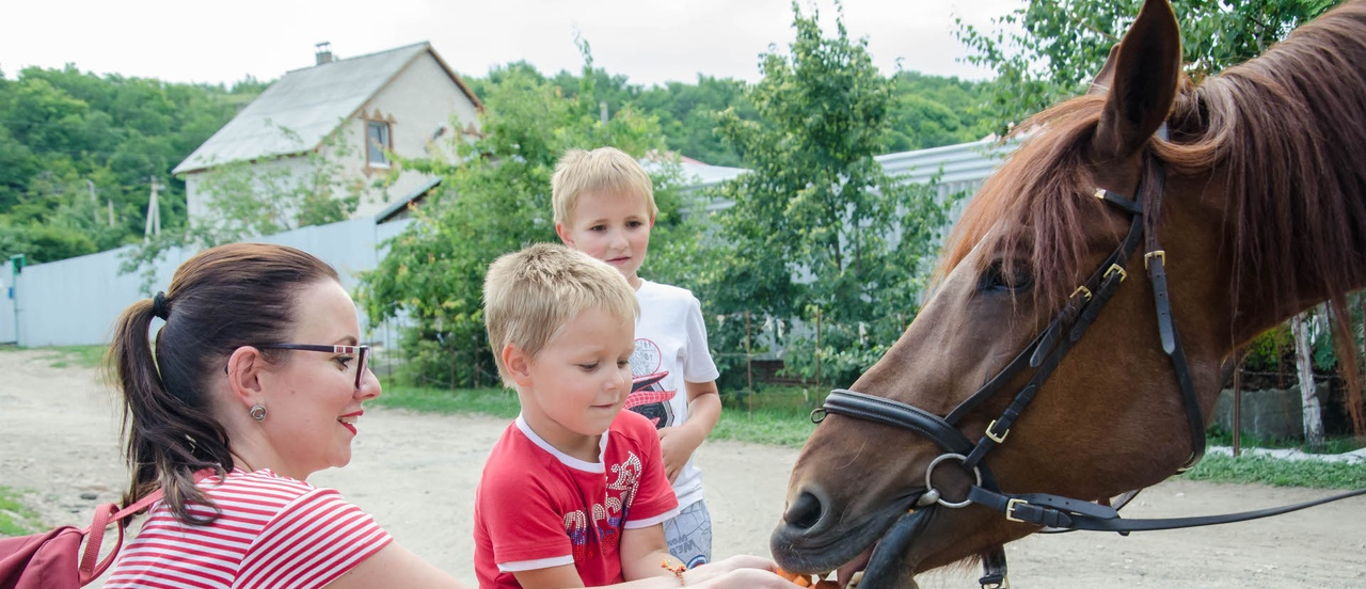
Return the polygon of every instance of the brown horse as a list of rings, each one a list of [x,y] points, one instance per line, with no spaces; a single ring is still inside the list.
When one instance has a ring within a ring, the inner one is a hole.
[[[1061,104],[1022,125],[1028,139],[976,195],[949,239],[935,292],[889,353],[855,382],[851,389],[944,416],[1000,371],[1070,304],[1092,293],[1070,295],[1126,237],[1131,216],[1096,196],[1098,188],[1138,197],[1146,184],[1165,178],[1159,210],[1146,210],[1146,231],[1162,240],[1171,303],[1199,415],[1208,415],[1236,347],[1309,306],[1366,286],[1366,99],[1366,0],[1352,0],[1298,30],[1262,56],[1194,85],[1181,74],[1179,30],[1167,0],[1149,0],[1088,94]],[[1152,282],[1142,279],[1144,262],[1156,255],[1141,247],[1122,260],[1132,274],[1039,389],[1030,405],[984,461],[1006,493],[1051,493],[1094,501],[1158,483],[1178,470],[1194,452],[1181,392],[1158,333]],[[775,558],[788,571],[821,572],[839,569],[842,581],[864,566],[877,540],[927,490],[926,470],[944,450],[921,434],[831,411],[807,442],[791,474],[786,511],[771,540]],[[894,585],[911,586],[916,573],[975,557],[1039,530],[1039,525],[1013,522],[977,504],[958,509],[933,506],[903,552]],[[1003,393],[985,401],[953,424],[967,439],[978,440],[1012,398]],[[971,483],[968,470],[937,466],[934,487],[954,502]],[[1025,384],[1028,374],[1019,374],[1004,389],[1011,393]]]

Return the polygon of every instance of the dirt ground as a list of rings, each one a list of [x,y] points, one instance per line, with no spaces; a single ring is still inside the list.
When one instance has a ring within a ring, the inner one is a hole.
[[[1207,588],[1284,587],[1366,587],[1366,496],[1346,501],[1262,521],[1188,530],[1140,533],[1124,538],[1114,534],[1078,533],[1032,537],[1008,546],[1012,587],[1077,589],[1101,586]],[[486,453],[506,424],[503,420],[484,417],[440,416],[371,408],[360,422],[351,466],[316,474],[309,482],[335,488],[372,514],[401,543],[473,587],[471,521],[473,493]],[[119,410],[108,388],[98,384],[95,370],[62,366],[60,354],[46,351],[0,351],[0,485],[28,490],[49,524],[87,524],[94,504],[116,500],[127,476],[118,449]],[[707,442],[700,451],[699,463],[704,470],[708,502],[714,519],[717,556],[739,553],[767,554],[768,536],[781,511],[788,470],[796,457],[796,450],[731,442]],[[1222,485],[1177,481],[1149,489],[1125,512],[1130,517],[1164,517],[1237,511],[1303,501],[1328,494],[1322,490]],[[923,575],[919,580],[924,589],[976,587],[976,568]]]

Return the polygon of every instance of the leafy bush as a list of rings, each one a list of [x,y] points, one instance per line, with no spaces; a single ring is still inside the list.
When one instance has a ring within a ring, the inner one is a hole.
[[[709,310],[732,319],[719,327],[713,346],[727,352],[743,351],[743,325],[733,319],[749,313],[752,322],[774,323],[765,344],[781,350],[791,373],[803,379],[848,384],[882,355],[914,316],[932,258],[956,197],[940,199],[936,187],[908,184],[905,179],[889,176],[874,158],[886,151],[893,116],[893,83],[876,71],[866,50],[866,41],[850,39],[839,18],[834,36],[825,36],[817,14],[805,15],[794,5],[794,38],[787,53],[773,51],[760,57],[763,79],[745,94],[758,113],[753,120],[728,110],[720,115],[718,132],[753,170],[720,185],[713,196],[733,204],[715,214],[716,236],[701,271],[701,298]],[[743,360],[726,359],[725,369],[743,365]]]

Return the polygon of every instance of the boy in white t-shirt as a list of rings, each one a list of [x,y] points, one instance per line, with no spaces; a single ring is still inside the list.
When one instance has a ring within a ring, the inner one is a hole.
[[[691,567],[711,561],[712,525],[703,496],[700,471],[692,462],[693,453],[715,427],[722,408],[715,379],[720,375],[709,352],[699,301],[686,289],[643,280],[636,274],[646,257],[650,232],[658,213],[649,176],[632,157],[615,148],[604,147],[590,151],[570,150],[560,159],[552,180],[552,200],[556,232],[565,244],[610,264],[622,273],[634,289],[641,309],[635,332],[635,352],[630,361],[635,382],[625,407],[647,417],[657,426],[667,475],[676,494],[681,513],[664,524],[670,552]]]

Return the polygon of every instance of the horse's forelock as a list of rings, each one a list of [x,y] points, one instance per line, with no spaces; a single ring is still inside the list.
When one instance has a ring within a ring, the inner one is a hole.
[[[1063,103],[1033,117],[1017,128],[1015,135],[1025,137],[1021,145],[975,195],[949,236],[935,276],[941,279],[960,264],[975,247],[985,250],[984,261],[999,259],[1007,265],[1023,262],[1028,265],[1041,300],[1059,300],[1073,288],[1086,256],[1089,237],[1085,222],[1099,210],[1098,200],[1087,196],[1092,192],[1085,152],[1104,104],[1103,97],[1083,96]]]

